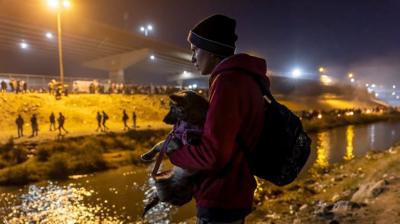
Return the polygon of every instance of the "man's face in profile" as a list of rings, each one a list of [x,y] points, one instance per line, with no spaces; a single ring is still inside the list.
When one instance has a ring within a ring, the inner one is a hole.
[[[215,66],[216,65],[213,54],[203,49],[199,48],[192,44],[191,43],[192,57],[192,62],[197,69],[199,70],[202,75],[207,75],[211,73]]]

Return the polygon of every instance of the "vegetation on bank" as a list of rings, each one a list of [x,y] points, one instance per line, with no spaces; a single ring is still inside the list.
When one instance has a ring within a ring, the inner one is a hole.
[[[130,131],[118,134],[112,133],[91,136],[70,138],[59,141],[50,141],[36,145],[15,144],[12,139],[0,147],[0,185],[21,185],[37,181],[48,179],[66,179],[69,175],[90,173],[131,164],[141,164],[140,155],[166,136],[167,130],[143,130],[141,131]]]
[[[335,116],[325,116],[320,119],[316,119],[308,120],[303,119],[302,122],[304,128],[306,132],[317,132],[322,130],[329,129],[342,126],[350,125],[367,124],[382,121],[400,121],[400,112],[394,111],[393,112],[389,112],[378,114],[360,114],[349,116],[343,116],[339,117]]]

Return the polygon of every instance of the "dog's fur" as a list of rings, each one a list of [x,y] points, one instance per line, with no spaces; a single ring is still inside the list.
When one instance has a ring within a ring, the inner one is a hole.
[[[208,101],[198,94],[192,91],[181,91],[170,96],[170,111],[165,117],[163,121],[168,124],[174,124],[177,131],[173,134],[184,144],[196,145],[200,143],[202,133],[194,130],[198,130],[201,131],[205,121],[208,108]],[[193,195],[193,185],[190,178],[196,173],[175,166],[172,170],[162,172],[155,177],[155,184],[157,191],[151,200],[146,206],[144,210],[143,216],[153,207],[159,202],[166,202],[175,205],[180,206],[185,204],[191,200]],[[163,141],[154,146],[151,150],[141,156],[142,160],[147,161],[152,160],[160,151],[163,144]]]

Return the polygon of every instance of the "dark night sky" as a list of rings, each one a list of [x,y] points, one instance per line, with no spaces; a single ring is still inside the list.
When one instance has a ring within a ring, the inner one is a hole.
[[[267,0],[260,1],[206,0],[199,1],[185,0],[113,0],[82,0],[79,4],[84,13],[90,18],[120,27],[138,33],[138,28],[141,24],[152,23],[155,28],[152,38],[187,47],[186,37],[189,29],[201,19],[215,13],[222,13],[237,19],[237,31],[239,38],[237,44],[239,52],[251,52],[266,58],[270,69],[282,72],[287,72],[298,66],[306,72],[313,72],[321,65],[326,66],[331,74],[342,77],[349,71],[356,73],[359,79],[384,83],[396,79],[400,82],[400,18],[400,1],[396,0]]]

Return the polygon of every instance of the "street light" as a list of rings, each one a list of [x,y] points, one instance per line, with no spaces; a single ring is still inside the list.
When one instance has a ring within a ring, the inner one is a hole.
[[[144,33],[146,37],[147,35],[148,37],[149,32],[153,30],[153,26],[149,24],[150,25],[145,26],[141,26],[140,29],[140,31]]]
[[[24,41],[20,43],[20,47],[23,49],[26,49],[30,46]]]
[[[297,68],[292,71],[292,76],[295,78],[297,78],[301,76],[302,74],[301,70]]]
[[[61,85],[61,90],[63,93],[64,89],[64,68],[63,64],[62,47],[62,35],[61,18],[63,9],[67,9],[71,7],[71,1],[69,0],[47,0],[48,5],[52,8],[57,11],[57,20],[58,40],[58,44],[59,64],[60,79]],[[51,38],[49,34],[48,32],[46,35],[49,38]]]
[[[45,36],[49,39],[52,39],[53,38],[53,34],[49,32],[47,32]]]
[[[319,70],[320,73],[324,73],[326,69],[324,67],[320,67]]]

